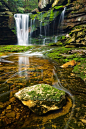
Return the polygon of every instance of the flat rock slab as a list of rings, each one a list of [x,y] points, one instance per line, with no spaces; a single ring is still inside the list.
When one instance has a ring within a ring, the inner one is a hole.
[[[26,87],[18,92],[16,94],[15,92],[15,97],[16,97],[20,100],[21,100],[24,105],[28,106],[31,110],[37,114],[41,115],[48,112],[48,111],[55,110],[62,108],[64,104],[65,106],[66,102],[66,98],[65,95],[66,95],[64,91],[59,90],[47,84],[37,84],[39,85],[35,85],[30,87]]]

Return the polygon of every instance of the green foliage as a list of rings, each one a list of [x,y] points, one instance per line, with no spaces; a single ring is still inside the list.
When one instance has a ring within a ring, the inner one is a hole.
[[[9,7],[11,9],[9,10],[15,13],[19,12],[17,13],[23,13],[24,12],[22,8],[22,12],[21,9],[18,7],[22,7],[23,9],[24,4],[24,0],[4,0],[5,4],[6,2]]]
[[[24,8],[26,13],[28,13],[32,11],[33,10],[38,7],[38,0],[26,0],[28,1],[24,2]]]
[[[2,6],[2,3],[0,1],[0,6]]]

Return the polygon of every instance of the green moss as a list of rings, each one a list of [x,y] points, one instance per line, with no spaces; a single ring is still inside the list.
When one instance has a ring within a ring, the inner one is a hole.
[[[50,20],[51,22],[54,18],[54,14],[53,10],[51,10],[50,16]]]
[[[0,48],[0,52],[17,52],[26,51],[34,47],[35,46],[25,46],[13,45],[2,45]]]
[[[76,67],[75,65],[73,71],[74,72],[78,75],[76,76],[78,76],[82,78],[84,81],[86,78],[86,74],[85,76],[86,72],[86,58],[85,53],[81,52],[83,53],[81,54],[77,52],[72,54],[69,54],[69,51],[77,49],[75,50],[77,50],[81,49],[86,50],[86,47],[78,48],[65,48],[65,46],[61,46],[63,47],[54,47],[54,49],[50,51],[46,52],[46,56],[48,56],[48,57],[53,59],[59,63],[60,63],[61,66],[62,64],[72,60],[75,60],[77,63]],[[57,45],[55,44],[57,43],[52,43],[48,45],[52,47]],[[80,63],[79,65],[78,63],[79,61]],[[65,56],[66,55],[68,56]]]
[[[83,80],[86,78],[86,58],[77,58],[77,61],[81,62],[80,63],[80,64],[75,66],[73,70],[73,72],[74,72],[78,75],[76,76],[80,76]]]
[[[63,8],[63,6],[56,6],[53,8],[58,9]]]
[[[2,53],[0,53],[0,56],[4,54]]]
[[[50,10],[42,12],[38,12],[37,14],[30,14],[30,17],[33,21],[35,17],[36,27],[38,27],[40,26],[40,22],[42,19],[42,26],[45,26],[50,23],[60,14],[61,14],[63,8],[61,7],[63,6],[60,6],[52,8]]]
[[[27,87],[29,88],[27,89],[26,87],[27,91],[26,90],[21,92],[21,99],[24,100],[32,99],[33,100],[51,100],[60,101],[61,98],[59,98],[63,95],[65,95],[65,92],[57,89],[49,85],[45,84],[39,84],[34,87],[34,88],[32,87]],[[32,88],[33,88],[32,90],[31,88]],[[38,90],[39,89],[41,90]],[[25,95],[26,94],[28,95]]]

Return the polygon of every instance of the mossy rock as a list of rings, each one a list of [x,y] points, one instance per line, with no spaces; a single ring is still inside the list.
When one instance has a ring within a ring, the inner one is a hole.
[[[31,110],[37,114],[41,115],[48,112],[48,111],[55,110],[62,108],[64,104],[65,106],[66,102],[66,97],[65,97],[66,95],[64,91],[60,90],[57,89],[47,84],[37,84],[39,85],[30,86],[32,87],[27,87],[21,90],[15,94],[15,98],[16,97],[20,100],[21,100],[24,105],[28,106]]]
[[[56,17],[60,15],[63,9],[64,9],[63,6],[54,6],[56,7],[49,9],[51,10],[40,12],[39,12],[36,14],[30,14],[30,17],[33,21],[35,18],[36,23],[35,27],[40,27],[40,23],[42,20],[42,26],[45,26],[52,22],[54,20],[55,20]]]
[[[75,45],[72,45],[68,44],[70,45],[65,45],[65,48],[75,48]]]

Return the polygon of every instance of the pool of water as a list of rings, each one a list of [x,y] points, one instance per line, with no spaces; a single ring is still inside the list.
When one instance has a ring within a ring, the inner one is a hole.
[[[86,103],[85,99],[86,93],[86,87],[83,81],[79,78],[72,76],[72,68],[62,69],[57,65],[57,63],[45,58],[41,56],[30,56],[30,54],[27,54],[24,53],[20,54],[13,54],[3,59],[2,60],[0,64],[0,128],[3,129],[54,129],[85,129],[86,125]],[[52,86],[59,89],[63,90],[69,95],[67,103],[62,110],[53,111],[41,116],[39,116],[30,111],[28,107],[23,105],[19,100],[14,97],[14,94],[21,89],[28,86],[32,86],[36,84],[40,84],[41,83],[49,84]]]

